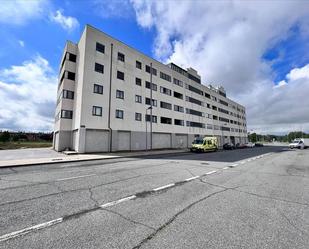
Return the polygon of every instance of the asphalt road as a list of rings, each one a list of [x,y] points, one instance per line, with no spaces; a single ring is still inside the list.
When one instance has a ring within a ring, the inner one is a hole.
[[[0,248],[126,248],[255,248],[259,249],[264,248],[309,248],[309,150],[290,150],[277,146],[220,152],[195,154],[189,153],[139,158],[126,158],[91,162],[60,164],[0,169]]]

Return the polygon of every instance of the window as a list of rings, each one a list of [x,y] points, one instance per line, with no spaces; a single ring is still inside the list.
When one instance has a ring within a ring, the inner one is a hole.
[[[93,106],[92,111],[92,115],[95,116],[102,116],[102,107],[97,106]]]
[[[211,98],[210,94],[209,94],[205,92],[205,97],[210,99]]]
[[[69,79],[75,81],[75,73],[67,71],[67,79]]]
[[[218,111],[226,114],[230,114],[228,113],[230,112],[222,108],[218,108]]]
[[[203,102],[194,98],[187,96],[186,97],[186,101],[197,104],[198,105],[203,106]]]
[[[204,117],[204,113],[202,112],[197,111],[192,109],[186,108],[186,113],[189,114],[196,115],[197,116]]]
[[[219,117],[219,120],[224,122],[229,123],[229,119],[221,117]]]
[[[178,98],[179,99],[183,99],[183,94],[182,94],[178,92],[174,91],[174,97]]]
[[[174,111],[182,112],[183,114],[184,110],[184,107],[176,105],[174,105]]]
[[[147,98],[146,96],[145,101],[146,105],[151,105],[151,103],[150,98]],[[152,100],[152,106],[155,106],[156,108],[157,104],[157,100],[153,99]]]
[[[140,113],[135,113],[135,120],[137,121],[141,121],[142,119],[142,114]]]
[[[173,83],[181,87],[183,87],[183,82],[175,78],[173,78]]]
[[[64,99],[74,99],[74,92],[72,91],[67,90],[63,90],[62,95]]]
[[[172,108],[172,104],[166,102],[160,101],[160,107],[162,108],[171,110]]]
[[[117,79],[124,80],[124,73],[120,71],[117,71]]]
[[[203,123],[188,121],[186,123],[187,126],[192,127],[201,128],[205,128],[205,124]]]
[[[171,76],[162,72],[160,72],[160,78],[161,78],[167,81],[171,82]]]
[[[76,55],[69,53],[66,54],[69,55],[68,58],[69,61],[76,62]]]
[[[95,63],[95,71],[103,74],[104,72],[104,66],[98,63]]]
[[[105,53],[105,46],[102,44],[97,42],[96,45],[96,51],[103,53]]]
[[[72,54],[68,52],[66,52],[66,53],[61,64],[61,69],[62,69],[64,64],[66,60],[68,60],[72,62],[76,62],[76,55]]]
[[[186,88],[193,92],[198,93],[196,94],[204,95],[203,91],[190,85],[186,85]]]
[[[119,52],[118,53],[118,60],[123,61],[121,62],[125,62],[125,55]]]
[[[118,90],[116,90],[116,98],[123,99],[124,99],[124,91]]]
[[[224,104],[222,105],[228,106],[228,103],[220,99],[219,98],[219,103]]]
[[[142,96],[138,95],[135,95],[135,102],[138,103],[142,103]]]
[[[218,117],[214,115],[213,116],[213,120],[218,120]]]
[[[140,61],[136,61],[136,68],[141,69],[142,69],[142,63]]]
[[[73,113],[73,111],[69,110],[61,110],[61,118],[70,119],[72,119]]]
[[[202,81],[198,78],[190,74],[188,74],[188,78],[200,84],[201,82]]]
[[[157,117],[158,116],[152,115],[152,123],[157,123]],[[145,116],[146,122],[150,122],[150,117],[151,115],[146,114],[148,115]]]
[[[161,123],[164,124],[172,124],[172,119],[170,118],[165,117],[161,117],[160,120]]]
[[[208,102],[207,104],[207,108],[211,108],[210,104]]]
[[[216,106],[212,106],[212,109],[216,111],[217,111],[217,107]]]
[[[184,126],[184,120],[174,119],[174,125]]]
[[[99,94],[103,94],[103,86],[102,85],[94,84],[94,87],[93,92]]]
[[[142,82],[143,81],[139,78],[136,78],[135,81],[136,81],[136,85],[141,86]]]
[[[123,119],[124,115],[124,114],[123,110],[118,110],[117,108],[116,113],[116,118],[121,119]]]
[[[152,83],[152,90],[157,91],[157,85],[156,84]],[[146,84],[145,87],[149,89],[150,89],[151,83],[147,81],[146,80]]]
[[[151,69],[151,67],[147,65],[146,64],[145,71],[149,73],[150,73]],[[152,68],[152,73],[153,75],[157,75],[157,70],[154,68]]]
[[[171,96],[171,90],[167,88],[160,86],[160,92],[167,95]]]

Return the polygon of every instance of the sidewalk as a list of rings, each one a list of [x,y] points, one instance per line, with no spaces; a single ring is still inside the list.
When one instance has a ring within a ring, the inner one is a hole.
[[[129,152],[107,153],[85,154],[76,154],[68,155],[61,153],[56,152],[49,148],[41,149],[30,149],[10,150],[6,150],[0,151],[0,168],[10,167],[25,166],[48,164],[63,163],[84,161],[101,160],[122,158],[129,157],[138,157],[155,155],[181,153],[188,152],[188,149],[181,149],[161,150],[147,151]]]

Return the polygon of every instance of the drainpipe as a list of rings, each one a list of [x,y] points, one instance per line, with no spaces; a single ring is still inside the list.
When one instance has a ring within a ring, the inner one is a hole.
[[[109,137],[110,141],[109,146],[109,151],[112,152],[112,136],[111,119],[111,104],[112,86],[112,67],[113,49],[113,43],[111,43],[110,61],[110,74],[109,91],[109,100],[108,117],[108,127],[110,136]]]
[[[153,107],[152,109],[153,105],[153,101],[152,90],[153,86],[152,79],[152,73],[153,69],[152,67],[152,63],[150,63],[150,101],[151,99],[150,104],[151,104],[150,113],[150,150],[152,150],[152,117],[153,117],[152,113]],[[147,121],[146,124],[147,126]]]

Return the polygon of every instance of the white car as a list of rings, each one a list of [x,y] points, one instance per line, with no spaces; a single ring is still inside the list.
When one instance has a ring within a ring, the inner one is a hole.
[[[248,148],[252,148],[256,145],[254,144],[255,143],[249,142],[244,145]]]
[[[296,148],[300,149],[304,149],[306,146],[304,140],[306,139],[296,139],[292,141],[293,142],[289,144],[289,146],[291,149]]]

